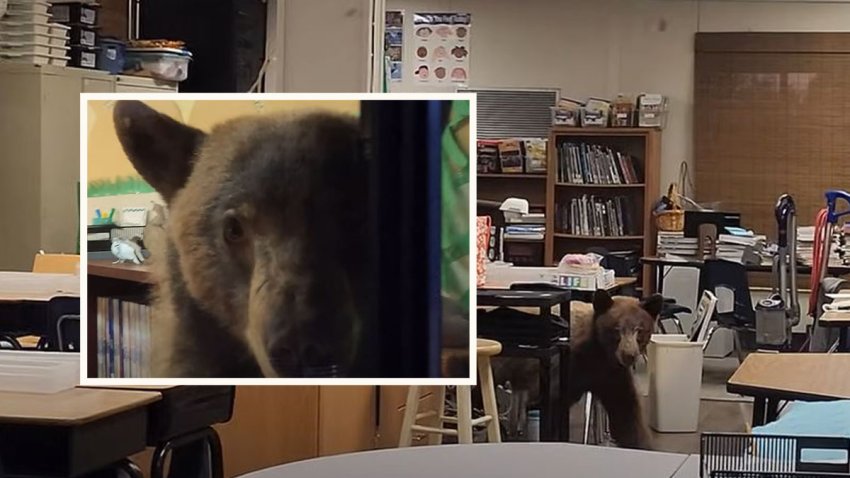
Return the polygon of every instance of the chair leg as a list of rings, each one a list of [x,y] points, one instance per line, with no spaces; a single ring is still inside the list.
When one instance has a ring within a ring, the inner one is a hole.
[[[684,334],[684,330],[681,323],[680,319],[676,316],[673,316],[671,319],[674,323],[677,329],[679,334]]]
[[[419,397],[419,386],[409,386],[408,391],[405,408],[405,412],[402,425],[399,442],[399,447],[408,447],[412,445],[413,432],[412,427],[415,423],[418,411]]]
[[[473,443],[472,420],[471,386],[456,386],[457,400],[457,422],[458,444],[469,444]]]
[[[22,347],[16,338],[12,336],[6,335],[0,335],[0,343],[6,343],[10,345],[12,350],[22,350]]]
[[[440,386],[436,398],[438,400],[434,422],[434,427],[440,429],[444,427],[443,417],[445,414],[446,392],[446,386]],[[443,438],[443,433],[431,433],[428,437],[428,445],[438,445],[442,444]]]
[[[495,388],[490,359],[490,356],[478,357],[479,387],[482,394],[484,413],[492,418],[487,425],[488,443],[501,443],[501,436],[498,407],[495,394]]]

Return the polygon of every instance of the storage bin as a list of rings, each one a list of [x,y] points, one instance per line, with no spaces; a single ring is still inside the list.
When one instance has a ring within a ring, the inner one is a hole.
[[[93,69],[97,68],[97,55],[98,57],[97,49],[80,46],[72,45],[70,49],[70,57],[69,64],[76,67]]]
[[[29,34],[49,34],[50,28],[47,23],[23,22],[7,20],[5,19],[10,17],[4,17],[4,19],[0,21],[0,34],[14,33]]]
[[[39,55],[51,55],[51,47],[49,43],[23,42],[12,42],[0,41],[0,51],[10,53],[34,54]]]
[[[7,10],[7,0],[0,0],[0,17],[4,16]]]
[[[8,9],[3,19],[14,22],[30,22],[47,24],[50,20],[50,14],[46,13],[40,13],[30,10],[18,10]]]
[[[63,47],[67,45],[67,39],[63,37],[46,34],[20,33],[16,33],[0,32],[0,42],[21,43],[46,43],[54,47]]]
[[[52,8],[53,21],[68,24],[75,24],[93,26],[97,24],[97,5],[85,4],[79,3],[68,3],[54,4]]]
[[[46,64],[51,64],[50,60],[53,58],[51,55],[15,53],[0,51],[0,59],[7,61],[18,62],[41,65]]]
[[[93,48],[97,46],[97,35],[96,30],[80,26],[65,27],[69,29],[69,39],[71,44]]]
[[[33,12],[41,14],[49,14],[50,3],[38,0],[9,0],[8,5],[8,12],[19,12],[24,11]]]
[[[579,115],[579,111],[580,110],[556,107],[550,107],[552,120],[552,125],[569,126],[574,127],[579,125],[580,120]]]
[[[686,335],[670,334],[653,334],[648,349],[649,413],[649,425],[658,432],[696,432],[698,427],[702,377],[703,351],[704,342],[690,342]]]
[[[176,82],[184,81],[188,76],[188,68],[191,56],[188,52],[176,49],[133,49],[127,48],[125,58],[125,72]]]
[[[53,56],[51,55],[49,62],[50,65],[63,66],[61,67],[67,66],[68,62],[71,58],[67,56],[58,57],[60,56]]]
[[[49,23],[49,34],[53,36],[60,36],[69,39],[69,34],[71,27],[64,25],[56,23]]]
[[[101,38],[98,44],[99,48],[98,53],[98,69],[107,71],[113,74],[118,74],[124,72],[126,46],[124,42],[111,38]]]

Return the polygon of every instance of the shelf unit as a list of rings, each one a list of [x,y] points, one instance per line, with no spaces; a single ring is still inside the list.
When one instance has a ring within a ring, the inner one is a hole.
[[[477,199],[501,202],[510,197],[518,197],[528,199],[530,212],[546,212],[546,184],[548,180],[548,170],[546,174],[536,173],[477,173]],[[503,241],[506,255],[529,257],[533,264],[528,264],[540,266],[544,265],[544,249],[545,239],[510,239]]]
[[[548,146],[548,169],[546,187],[546,209],[545,264],[554,265],[565,253],[585,253],[589,247],[603,247],[611,251],[638,250],[641,256],[653,255],[655,248],[654,223],[652,219],[652,207],[659,194],[661,131],[653,128],[589,128],[553,127],[550,132]],[[559,145],[566,142],[583,143],[602,146],[629,155],[635,164],[641,182],[634,184],[572,184],[558,181]],[[569,204],[570,200],[586,194],[607,198],[617,196],[625,196],[637,229],[629,236],[589,236],[570,234],[556,227],[556,213],[558,204]],[[644,282],[650,277],[645,269],[642,274]]]

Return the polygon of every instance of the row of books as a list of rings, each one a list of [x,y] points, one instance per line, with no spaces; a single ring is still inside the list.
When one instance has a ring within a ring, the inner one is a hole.
[[[97,302],[98,362],[98,377],[115,378],[141,378],[150,377],[150,308],[146,305],[118,298],[98,297]]]
[[[584,143],[575,143],[565,142],[558,145],[558,182],[577,184],[604,184],[608,185],[625,184],[640,184],[641,180],[636,169],[634,158],[628,155],[603,146]]]
[[[635,222],[628,197],[623,196],[605,197],[583,195],[571,199],[569,203],[558,204],[556,222],[560,231],[575,235],[592,236],[629,236],[638,234],[639,227]]]

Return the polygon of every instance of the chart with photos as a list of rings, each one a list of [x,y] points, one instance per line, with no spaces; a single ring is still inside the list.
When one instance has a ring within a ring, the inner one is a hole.
[[[403,11],[386,11],[385,24],[385,42],[384,46],[389,68],[389,77],[391,82],[399,82],[402,80],[403,64],[403,33],[404,15]]]
[[[467,83],[469,78],[470,33],[471,19],[470,13],[415,13],[414,18],[414,77],[418,83],[433,84],[456,83]]]

